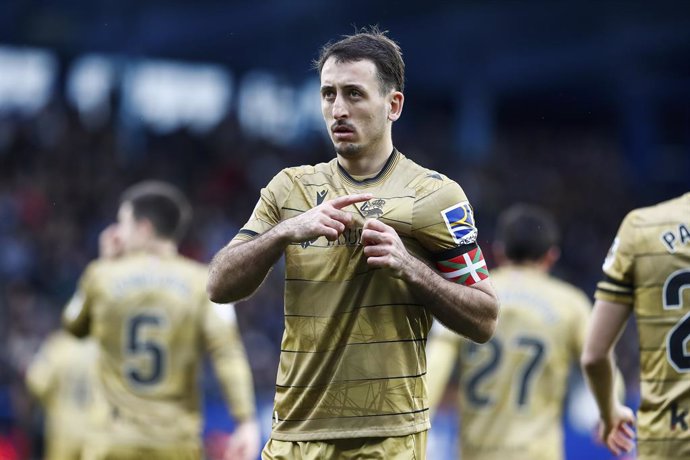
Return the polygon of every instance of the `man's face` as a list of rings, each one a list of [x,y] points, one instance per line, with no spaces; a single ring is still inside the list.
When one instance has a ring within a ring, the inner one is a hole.
[[[321,101],[322,113],[337,153],[346,157],[353,157],[373,151],[382,144],[386,136],[390,136],[390,122],[388,118],[392,91],[382,96],[376,66],[371,60],[364,60],[349,62],[338,62],[333,56],[326,60],[321,72]]]

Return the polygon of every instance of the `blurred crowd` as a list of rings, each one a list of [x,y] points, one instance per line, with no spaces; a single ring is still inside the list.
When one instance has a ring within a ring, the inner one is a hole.
[[[194,203],[195,216],[192,228],[182,246],[182,253],[207,263],[216,251],[232,238],[249,216],[259,196],[259,190],[283,167],[331,160],[333,152],[327,139],[317,137],[292,147],[274,145],[244,134],[235,119],[229,117],[203,136],[182,129],[162,136],[144,129],[125,131],[114,119],[95,127],[84,124],[79,114],[57,99],[32,118],[0,117],[0,422],[4,437],[26,447],[37,439],[36,430],[40,425],[23,387],[23,372],[47,333],[59,327],[59,315],[86,264],[96,256],[98,233],[114,219],[120,191],[141,179],[154,178],[170,181],[182,188]],[[562,230],[563,255],[554,272],[591,294],[600,275],[600,266],[622,216],[633,207],[652,202],[633,184],[624,154],[611,133],[590,128],[524,127],[498,130],[494,148],[480,160],[453,148],[450,122],[436,119],[419,124],[413,135],[405,131],[394,135],[402,152],[423,165],[442,172],[461,183],[475,208],[481,244],[489,249],[497,214],[516,200],[542,205],[555,214]],[[282,268],[278,265],[255,296],[236,307],[259,397],[272,398],[282,331]],[[625,341],[622,368],[628,376],[635,377],[636,350],[632,341]]]

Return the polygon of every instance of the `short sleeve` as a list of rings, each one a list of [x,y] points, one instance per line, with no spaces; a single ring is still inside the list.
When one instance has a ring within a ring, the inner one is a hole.
[[[423,195],[415,200],[413,212],[413,222],[412,231],[413,235],[422,245],[426,249],[434,255],[456,247],[470,244],[475,242],[477,237],[477,231],[474,220],[473,210],[462,188],[456,182],[448,181],[444,186],[430,193]]]
[[[77,289],[63,311],[62,318],[62,323],[65,329],[77,337],[84,337],[90,333],[91,311],[91,306],[93,302],[93,295],[97,268],[96,267],[97,262],[92,262],[86,269],[79,281]]]
[[[628,304],[633,304],[634,283],[635,241],[635,229],[632,223],[634,219],[634,211],[626,216],[621,225],[602,266],[604,277],[597,285],[595,299]]]
[[[466,285],[471,285],[490,277],[481,249],[477,243],[478,232],[475,221],[473,209],[462,188],[455,182],[448,180],[446,184],[430,193],[421,196],[414,202],[412,234],[431,254],[440,275],[451,281]]]
[[[293,178],[288,169],[284,169],[273,178],[266,187],[261,190],[259,199],[248,221],[240,230],[234,239],[242,241],[250,240],[257,236],[269,230],[279,223],[282,219],[281,207],[286,201],[293,186]]]

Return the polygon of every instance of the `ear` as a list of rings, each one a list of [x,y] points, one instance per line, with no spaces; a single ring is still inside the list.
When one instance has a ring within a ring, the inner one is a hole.
[[[397,120],[401,115],[403,107],[404,101],[404,96],[402,92],[398,91],[394,91],[390,94],[388,119],[393,122]]]
[[[559,260],[561,252],[558,246],[551,246],[544,255],[542,259],[543,263],[548,271],[555,265],[555,263]]]

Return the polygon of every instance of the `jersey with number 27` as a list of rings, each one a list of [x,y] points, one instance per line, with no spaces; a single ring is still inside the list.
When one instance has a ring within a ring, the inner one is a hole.
[[[492,282],[501,301],[501,315],[494,336],[487,344],[478,345],[443,328],[435,340],[446,340],[456,346],[459,359],[459,403],[461,424],[460,433],[461,458],[480,460],[556,460],[564,458],[562,421],[564,401],[570,369],[578,362],[584,341],[591,304],[582,291],[535,268],[522,266],[505,266],[492,271]],[[442,370],[429,367],[431,391],[440,391],[433,374]],[[442,357],[431,357],[430,362],[446,367]]]
[[[638,412],[638,456],[642,459],[690,458],[690,348],[688,344],[690,337],[690,192],[682,196],[653,206],[632,211],[623,221],[603,267],[605,277],[597,286],[596,298],[626,304],[633,306],[639,333],[641,402]]]

